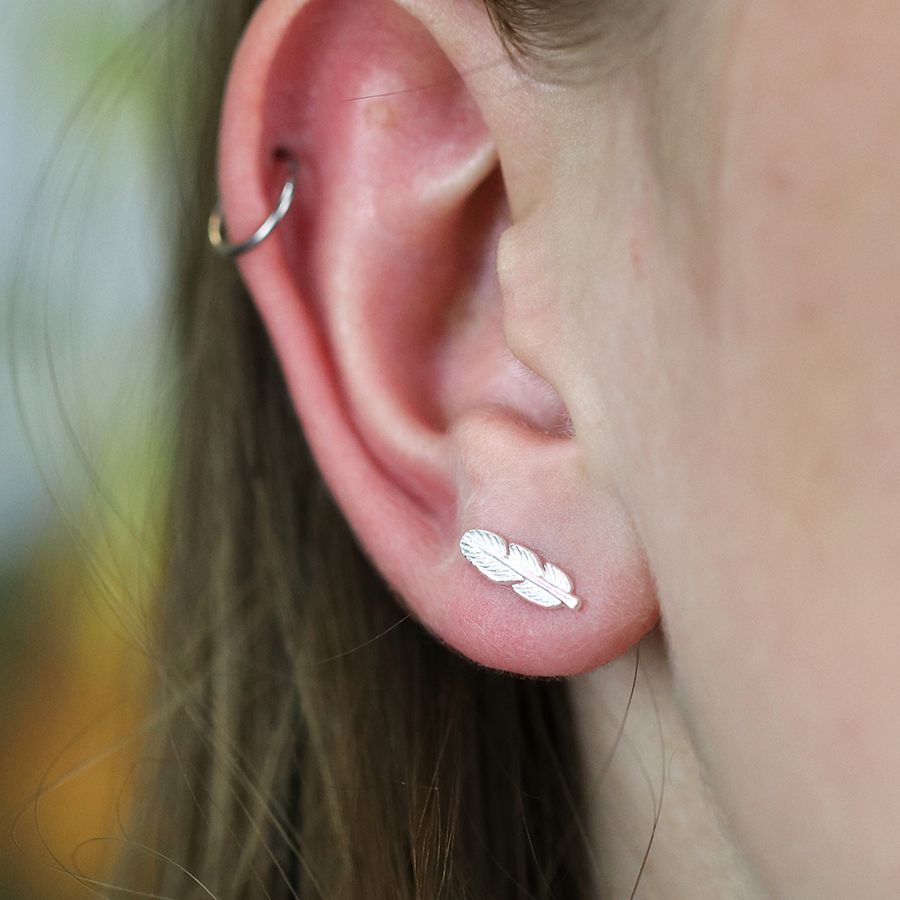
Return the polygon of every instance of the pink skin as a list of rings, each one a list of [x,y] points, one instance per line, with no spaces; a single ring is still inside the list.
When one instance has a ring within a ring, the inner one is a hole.
[[[603,703],[622,708],[611,692],[617,665],[660,618],[645,656],[667,734],[685,734],[684,758],[703,770],[669,805],[691,824],[660,838],[657,869],[640,896],[900,897],[900,702],[900,604],[900,246],[900,6],[889,2],[815,0],[672,0],[650,63],[580,85],[549,87],[521,77],[504,56],[481,6],[460,0],[265,0],[240,47],[225,102],[220,184],[231,233],[240,238],[265,217],[281,177],[270,161],[273,148],[287,145],[301,160],[300,198],[278,236],[239,262],[282,362],[295,404],[323,472],[367,551],[416,616],[441,639],[483,664],[529,674],[578,674],[614,662],[582,679],[585,722]],[[573,576],[579,610],[538,608],[479,575],[458,553],[459,536],[469,528],[486,528],[534,549]],[[766,887],[722,888],[736,858]],[[735,832],[713,842],[704,827],[714,804]],[[596,816],[597,834],[624,825],[631,797],[623,782],[616,822]],[[698,860],[711,844],[720,869],[701,882]],[[624,895],[610,861],[605,887]],[[715,796],[700,804],[701,781]]]

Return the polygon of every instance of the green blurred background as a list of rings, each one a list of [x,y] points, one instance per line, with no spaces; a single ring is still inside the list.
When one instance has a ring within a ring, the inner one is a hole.
[[[145,718],[147,647],[162,544],[160,514],[166,492],[172,398],[177,393],[165,301],[172,285],[168,228],[185,174],[178,170],[179,50],[186,36],[181,3],[137,0],[15,0],[6,7],[0,38],[0,298],[0,708],[0,900],[97,896],[65,870],[100,879],[111,847],[126,837],[130,788],[146,763],[136,749]]]

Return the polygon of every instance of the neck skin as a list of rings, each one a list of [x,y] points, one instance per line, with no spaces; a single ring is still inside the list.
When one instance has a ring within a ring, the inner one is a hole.
[[[644,900],[706,900],[764,900],[767,896],[729,830],[705,774],[679,701],[664,633],[657,627],[634,648],[608,665],[572,680],[571,687],[586,766],[589,820],[586,824],[595,855],[596,896],[622,898],[636,896]],[[636,892],[635,884],[646,854],[646,861]],[[635,665],[639,646],[639,663],[635,682]]]

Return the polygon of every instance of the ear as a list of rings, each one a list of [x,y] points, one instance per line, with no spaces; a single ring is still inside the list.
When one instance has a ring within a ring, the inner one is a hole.
[[[568,675],[592,669],[623,652],[657,622],[658,610],[628,516],[608,484],[598,487],[585,469],[563,398],[509,352],[496,270],[496,246],[511,217],[494,136],[469,85],[445,48],[480,46],[481,63],[514,78],[513,68],[493,34],[488,17],[474,4],[465,21],[417,13],[415,0],[264,0],[242,40],[228,84],[220,143],[220,190],[230,232],[238,239],[253,232],[274,205],[285,176],[277,154],[285,150],[299,161],[297,198],[288,216],[266,242],[239,259],[240,271],[268,329],[305,432],[324,477],[367,553],[418,619],[439,638],[480,664],[529,675]],[[464,558],[459,541],[471,529],[487,530],[507,539],[468,550],[495,581]],[[578,605],[542,606],[561,596],[566,581],[542,561],[569,573]],[[491,555],[514,554],[512,573]],[[531,548],[539,560],[511,546]]]

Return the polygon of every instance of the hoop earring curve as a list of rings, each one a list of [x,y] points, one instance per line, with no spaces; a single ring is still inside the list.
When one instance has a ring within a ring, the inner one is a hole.
[[[218,254],[227,258],[233,258],[257,247],[269,236],[285,217],[291,207],[295,195],[297,162],[294,157],[288,156],[288,175],[275,208],[255,232],[247,239],[238,243],[229,243],[220,205],[217,201],[208,221],[208,238],[211,245]]]

